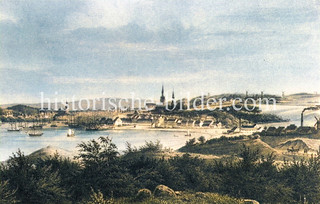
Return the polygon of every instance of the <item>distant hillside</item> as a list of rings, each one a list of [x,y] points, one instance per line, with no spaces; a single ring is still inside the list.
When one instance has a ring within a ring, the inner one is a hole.
[[[6,109],[12,110],[14,115],[25,115],[23,114],[29,115],[33,115],[38,114],[39,110],[36,108],[24,105],[18,104],[20,105],[15,105],[11,107],[9,107]]]
[[[298,96],[311,95],[315,95],[313,94],[307,93],[305,92],[301,92],[303,93],[299,93],[288,95],[291,96]]]
[[[132,99],[127,99],[127,100],[119,98],[101,98],[96,100],[92,99],[85,100],[79,101],[75,101],[73,105],[69,100],[69,110],[80,110],[81,108],[84,110],[88,109],[91,110],[95,107],[95,110],[102,110],[103,108],[112,110],[114,108],[115,104],[116,104],[118,108],[120,103],[122,108],[128,107],[127,108],[135,107],[133,108],[138,108],[140,105],[139,101],[135,100],[137,101],[132,102]],[[53,103],[48,103],[45,101],[43,105],[43,108],[49,108],[49,106],[51,110],[57,110],[61,108],[65,108],[65,104],[58,102],[57,104]],[[38,109],[42,108],[41,107],[41,103],[36,103],[32,104],[22,104],[25,106],[32,107]],[[8,108],[12,106],[12,105],[5,104],[7,105],[0,105],[0,107],[10,109]],[[145,100],[141,98],[141,106],[144,107]],[[18,105],[14,105],[13,107],[17,106],[21,106],[20,104]]]
[[[306,106],[311,106],[320,104],[320,95],[316,94],[304,93],[298,93],[294,94],[288,95],[281,99],[281,103],[285,105],[289,105]]]

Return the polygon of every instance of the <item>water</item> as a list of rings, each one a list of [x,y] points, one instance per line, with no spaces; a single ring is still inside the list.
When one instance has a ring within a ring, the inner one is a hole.
[[[290,124],[294,124],[298,126],[300,126],[301,122],[301,112],[306,106],[283,105],[277,105],[275,109],[276,110],[273,110],[271,105],[268,109],[267,107],[262,105],[261,107],[263,112],[266,113],[276,114],[276,115],[280,116],[284,119],[288,119],[291,121],[282,123],[268,124],[270,125],[281,126],[285,126]],[[319,118],[320,116],[320,110],[314,111],[309,110],[304,112],[304,125],[307,126],[313,126],[316,122],[315,116]]]
[[[43,135],[39,137],[30,137],[25,131],[15,132],[8,132],[7,129],[10,125],[6,124],[1,126],[0,133],[0,161],[8,159],[12,154],[12,152],[16,152],[19,148],[26,154],[29,154],[39,149],[50,145],[51,146],[57,147],[71,151],[75,151],[77,150],[76,146],[82,142],[88,141],[91,139],[96,139],[102,136],[112,138],[112,142],[116,144],[120,152],[126,149],[126,142],[129,142],[133,146],[139,147],[145,144],[145,141],[154,141],[159,140],[164,147],[175,149],[182,147],[190,137],[185,137],[186,131],[143,130],[117,130],[93,131],[75,130],[75,137],[66,137],[68,129],[67,127],[44,129],[43,131]],[[217,130],[215,135],[219,137],[222,132]],[[198,133],[192,135],[199,137]],[[213,138],[211,136],[206,138]]]
[[[130,143],[134,146],[138,147],[145,144],[145,141],[154,141],[159,140],[163,146],[171,148],[175,150],[183,146],[190,137],[185,137],[186,131],[170,131],[148,130],[118,130],[96,131],[91,131],[75,130],[76,137],[67,137],[67,127],[46,129],[43,130],[44,134],[39,137],[31,137],[23,131],[17,132],[8,132],[9,124],[2,124],[0,130],[0,161],[5,160],[20,148],[25,154],[29,154],[39,149],[50,145],[71,151],[75,151],[77,150],[76,146],[81,142],[85,142],[91,139],[96,139],[101,136],[109,136],[117,146],[120,152],[126,149],[126,142]],[[275,110],[266,110],[265,107],[263,112],[276,114],[281,116],[285,119],[290,119],[290,122],[282,123],[270,124],[268,125],[285,126],[294,123],[292,124],[300,125],[300,114],[304,107],[302,106],[286,106],[278,105]],[[304,118],[305,125],[313,126],[315,123],[314,115],[320,117],[320,111],[305,111]],[[193,137],[198,137],[202,135],[208,139],[221,136],[223,131],[221,130],[214,130],[209,134],[205,132],[208,130],[203,130],[203,132],[195,134],[191,131]]]

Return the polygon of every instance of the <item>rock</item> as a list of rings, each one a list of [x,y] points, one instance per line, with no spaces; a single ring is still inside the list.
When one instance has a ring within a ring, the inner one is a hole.
[[[140,189],[137,194],[135,198],[137,201],[141,201],[145,199],[150,198],[152,196],[152,192],[148,189]]]
[[[181,196],[182,194],[182,192],[180,191],[175,191],[175,193],[177,196]]]
[[[201,198],[205,198],[206,196],[206,194],[202,192],[196,192],[195,195],[195,197]]]
[[[254,200],[249,199],[245,199],[244,202],[246,204],[259,204],[259,202]]]
[[[158,197],[162,197],[166,196],[170,197],[174,197],[176,196],[175,191],[168,187],[164,185],[159,185],[155,188],[154,192],[154,196]]]

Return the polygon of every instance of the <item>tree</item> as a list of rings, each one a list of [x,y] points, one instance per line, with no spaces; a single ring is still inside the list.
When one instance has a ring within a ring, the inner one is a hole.
[[[200,136],[198,139],[198,141],[201,143],[199,144],[204,144],[206,140],[204,136]]]
[[[124,197],[129,196],[134,194],[134,183],[133,178],[128,172],[124,165],[121,165],[118,151],[116,145],[112,143],[111,139],[107,137],[99,137],[98,140],[91,140],[86,143],[82,143],[78,146],[80,149],[78,158],[83,162],[84,167],[79,176],[81,178],[80,182],[82,186],[79,186],[77,194],[80,195],[89,195],[91,188],[96,191],[99,190],[105,195],[111,197],[113,196],[118,197],[122,196]]]
[[[0,203],[8,203],[13,204],[18,202],[15,196],[16,190],[11,190],[8,185],[8,180],[4,181],[1,181],[0,184]]]
[[[83,142],[77,146],[80,148],[79,153],[80,151],[79,155],[75,158],[80,158],[85,165],[90,165],[94,164],[98,165],[104,163],[102,164],[107,165],[118,158],[119,153],[115,144],[111,142],[111,139],[107,137],[99,137],[97,141],[93,139],[88,142],[87,143]]]
[[[187,141],[185,146],[191,146],[195,144],[196,140],[197,139],[194,138],[190,139]]]
[[[59,176],[58,171],[52,171],[51,166],[37,166],[37,163],[33,161],[28,157],[24,156],[24,155],[20,150],[11,157],[5,167],[1,171],[1,179],[5,180],[9,180],[9,186],[11,190],[16,188],[16,196],[19,201],[20,199],[22,203],[32,203],[36,204],[45,203],[61,203],[66,200],[65,190],[59,186],[61,181]]]
[[[103,193],[102,194],[100,190],[99,189],[96,193],[92,188],[91,191],[91,192],[89,200],[85,203],[88,204],[107,204],[112,203],[114,202],[105,199]]]

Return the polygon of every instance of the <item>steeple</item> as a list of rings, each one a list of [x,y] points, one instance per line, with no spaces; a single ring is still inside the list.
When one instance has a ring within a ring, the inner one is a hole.
[[[162,90],[161,94],[163,94],[160,96],[164,96],[164,87],[162,83]]]
[[[164,87],[162,84],[162,89],[161,94],[160,101],[162,104],[163,106],[165,104],[165,100],[164,91]]]
[[[174,109],[175,107],[175,102],[174,89],[172,92],[172,97],[171,108]]]

